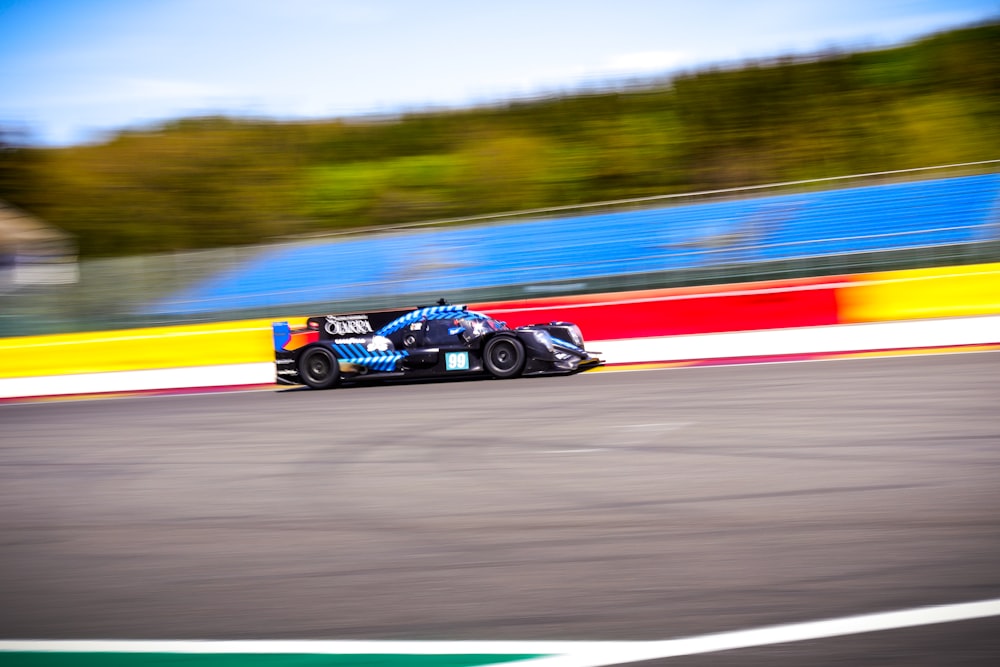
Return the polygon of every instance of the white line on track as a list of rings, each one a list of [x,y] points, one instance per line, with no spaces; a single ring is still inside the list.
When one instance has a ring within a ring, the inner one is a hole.
[[[0,652],[27,652],[229,654],[426,655],[474,655],[547,654],[547,656],[518,662],[526,667],[603,667],[634,662],[834,637],[1000,616],[1000,598],[988,600],[877,613],[656,641],[388,641],[366,640],[81,640],[0,640]]]
[[[533,667],[602,667],[642,661],[818,639],[865,633],[1000,616],[1000,598],[977,602],[963,603],[870,614],[704,635],[687,638],[635,643],[631,646],[598,648],[593,652],[580,652],[525,661],[523,665]]]

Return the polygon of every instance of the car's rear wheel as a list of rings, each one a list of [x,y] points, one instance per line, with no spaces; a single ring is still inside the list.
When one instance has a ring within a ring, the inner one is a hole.
[[[484,364],[487,371],[496,378],[506,379],[519,376],[523,370],[526,358],[523,344],[515,338],[508,336],[498,336],[488,341],[484,350]]]
[[[305,384],[314,389],[326,389],[334,387],[338,383],[340,376],[339,361],[330,349],[323,347],[312,347],[306,349],[301,355],[298,362],[298,368],[300,377]]]

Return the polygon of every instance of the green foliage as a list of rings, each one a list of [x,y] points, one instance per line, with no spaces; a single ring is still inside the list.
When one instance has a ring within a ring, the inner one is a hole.
[[[58,149],[28,149],[0,139],[0,196],[77,235],[84,255],[99,256],[252,243],[277,236],[658,194],[999,158],[1000,154],[1000,23],[939,34],[900,48],[858,53],[829,53],[810,58],[788,58],[692,72],[642,87],[514,102],[492,107],[408,114],[392,118],[293,123],[221,118],[181,119],[147,131],[125,131],[101,144]]]
[[[416,216],[439,215],[447,213],[459,182],[460,161],[457,155],[417,155],[383,160],[314,166],[307,168],[308,175],[301,193],[309,214],[314,218],[326,221],[325,227],[349,227],[358,225],[356,221],[391,222]]]

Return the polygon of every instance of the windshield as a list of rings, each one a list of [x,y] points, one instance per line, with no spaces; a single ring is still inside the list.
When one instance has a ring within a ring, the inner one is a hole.
[[[473,338],[494,332],[508,330],[509,328],[506,323],[492,318],[480,313],[470,312],[455,320],[455,324],[464,328],[467,336]]]

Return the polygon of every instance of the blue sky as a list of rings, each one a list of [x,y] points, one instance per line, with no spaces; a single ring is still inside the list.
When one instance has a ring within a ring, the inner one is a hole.
[[[829,48],[867,48],[898,43],[935,31],[1000,16],[1000,0],[683,0],[497,0],[490,2],[435,0],[0,0],[0,127],[28,129],[32,140],[53,145],[98,140],[104,132],[181,116],[216,113],[284,118],[324,118],[438,106],[462,106],[573,89],[584,83],[792,53],[810,53]]]

